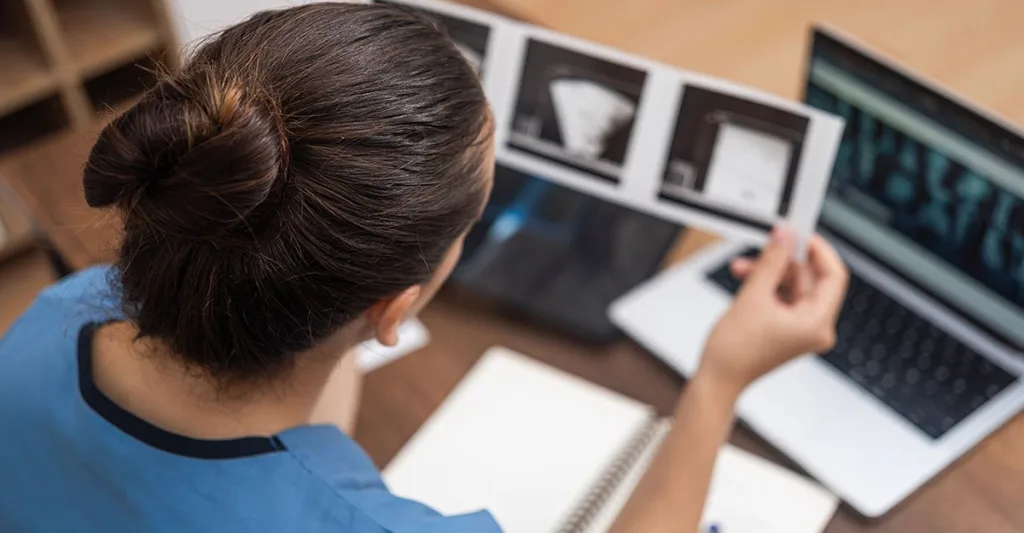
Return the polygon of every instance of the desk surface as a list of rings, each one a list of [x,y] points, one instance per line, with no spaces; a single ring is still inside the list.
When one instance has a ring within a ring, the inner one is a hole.
[[[927,74],[1022,124],[1024,117],[1024,34],[1019,31],[1024,5],[1017,0],[927,0],[895,2],[876,0],[781,0],[769,3],[753,0],[669,2],[638,0],[626,3],[613,0],[503,0],[501,9],[555,28],[681,66],[729,78],[790,97],[797,94],[806,28],[810,20],[825,20],[851,32]],[[490,345],[508,346],[668,411],[682,388],[682,380],[635,345],[625,341],[606,347],[587,346],[556,332],[504,314],[468,295],[445,289],[422,315],[434,339],[427,348],[367,375],[356,437],[380,466],[386,464]],[[831,533],[864,531],[914,533],[971,532],[1004,533],[1024,531],[1024,507],[1018,503],[1024,492],[1024,417],[1017,418],[882,520],[866,523],[842,508],[827,530]],[[65,134],[0,163],[0,171],[25,198],[43,227],[74,269],[111,258],[118,236],[115,222],[83,205],[79,172],[90,145],[91,134]],[[733,442],[779,461],[786,461],[745,429],[734,431]],[[710,240],[709,236],[693,232],[676,251],[677,259]]]

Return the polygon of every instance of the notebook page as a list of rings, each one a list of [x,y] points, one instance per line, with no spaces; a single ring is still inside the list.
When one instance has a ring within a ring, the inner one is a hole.
[[[784,468],[738,448],[728,446],[719,451],[704,517],[705,521],[717,523],[725,531],[740,531],[754,533],[818,533],[824,530],[834,514],[838,504],[837,498],[822,487]]]
[[[383,472],[385,481],[397,495],[423,502],[444,514],[466,513],[481,509],[489,509],[507,533],[536,533],[554,530],[652,414],[649,407],[501,347],[489,350]]]
[[[719,526],[719,531],[750,533],[819,533],[825,529],[838,507],[838,499],[820,486],[778,465],[730,445],[726,445],[719,451],[703,516],[704,532],[711,523]],[[669,430],[670,422],[666,420],[660,429],[660,437],[653,439],[652,444],[638,459],[633,469],[626,475],[586,530],[591,533],[604,533],[611,527],[650,464],[662,439]]]
[[[610,529],[626,504],[645,473],[665,436],[671,428],[671,423],[670,419],[663,419],[659,424],[656,435],[644,451],[637,457],[636,461],[624,477],[620,480],[619,484],[604,503],[600,510],[593,516],[586,529],[588,533],[604,533]]]

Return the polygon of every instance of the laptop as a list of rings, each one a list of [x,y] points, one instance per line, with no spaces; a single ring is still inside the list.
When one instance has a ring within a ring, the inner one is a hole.
[[[613,301],[657,273],[681,230],[679,225],[570,189],[500,163],[496,167],[494,188],[483,215],[467,236],[460,261],[451,277],[452,283],[495,302],[519,315],[589,342],[604,343],[621,338],[623,333],[609,320],[606,310]]]
[[[836,246],[851,268],[851,286],[839,320],[837,345],[831,352],[799,358],[756,382],[742,397],[736,410],[742,420],[866,517],[883,515],[1024,408],[1024,362],[1020,351],[1024,343],[1024,139],[1019,131],[831,29],[817,28],[813,31],[804,100],[813,106],[844,116],[847,124],[820,219],[819,231]],[[740,284],[728,271],[728,260],[740,254],[757,254],[741,244],[723,243],[702,250],[696,256],[615,302],[609,314],[617,325],[685,376],[696,370],[703,343]]]

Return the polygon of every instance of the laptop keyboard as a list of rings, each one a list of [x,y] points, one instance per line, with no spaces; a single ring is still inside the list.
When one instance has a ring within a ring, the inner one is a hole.
[[[820,357],[931,437],[937,439],[1015,381],[1016,377],[851,272],[849,291],[837,324],[837,343],[832,351]],[[733,277],[726,264],[707,275],[711,280],[733,294],[739,289],[740,282]]]

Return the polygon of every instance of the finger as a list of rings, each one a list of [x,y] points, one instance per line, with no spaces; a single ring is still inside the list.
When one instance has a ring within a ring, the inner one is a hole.
[[[779,286],[778,293],[781,300],[792,305],[801,305],[808,300],[813,290],[813,274],[805,263],[801,263],[791,262],[783,281],[782,285]]]
[[[752,259],[743,257],[733,259],[730,263],[730,270],[734,277],[741,279],[745,278],[754,267],[754,262]]]
[[[815,297],[818,305],[831,309],[837,312],[845,297],[848,283],[849,274],[844,262],[837,252],[825,239],[818,235],[814,235],[810,241],[808,251],[808,265],[815,279],[814,284]]]
[[[771,239],[764,249],[748,275],[744,286],[760,291],[768,291],[773,295],[786,275],[791,262],[794,246],[794,238],[788,230],[780,226],[776,226],[772,233]]]
[[[791,293],[795,301],[800,301],[810,296],[814,283],[814,275],[809,265],[805,263],[793,263],[790,269],[790,273]]]

